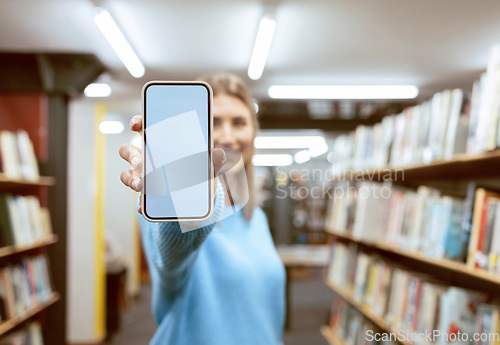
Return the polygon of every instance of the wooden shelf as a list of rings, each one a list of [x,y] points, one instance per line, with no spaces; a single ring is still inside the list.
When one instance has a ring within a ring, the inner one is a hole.
[[[0,247],[0,258],[3,258],[12,255],[40,248],[56,243],[58,240],[58,236],[53,234],[50,238],[30,244],[17,245],[5,247]]]
[[[360,312],[363,316],[374,324],[380,329],[385,332],[390,333],[397,333],[397,331],[391,329],[391,328],[383,318],[379,316],[374,313],[366,306],[356,301],[348,291],[344,289],[329,281],[325,281],[325,284],[333,290],[337,294],[343,299]],[[398,342],[403,345],[413,345],[413,343],[408,341],[403,341],[398,338]]]
[[[326,281],[325,284],[330,287],[333,291],[358,310],[368,319],[373,323],[379,328],[385,331],[390,332],[389,327],[386,322],[383,318],[375,314],[368,308],[359,303],[352,297],[351,293],[330,281]]]
[[[409,166],[399,167],[388,166],[380,169],[352,170],[348,170],[341,174],[332,178],[336,181],[343,180],[359,179],[375,181],[384,181],[384,179],[388,179],[401,182],[405,180],[427,180],[432,179],[436,180],[443,179],[470,179],[486,177],[498,177],[498,172],[500,168],[500,150],[496,150],[476,155],[459,155],[449,160],[438,160],[425,164],[418,164]]]
[[[346,345],[344,341],[339,337],[327,326],[323,326],[320,328],[320,332],[330,345]]]
[[[348,170],[332,177],[332,181],[372,181],[377,182],[390,181],[401,184],[408,183],[414,187],[428,181],[438,182],[462,180],[476,180],[482,178],[490,178],[499,179],[500,159],[500,149],[476,155],[461,155],[449,160],[439,160],[426,164],[419,164],[401,167],[388,166],[380,169]],[[325,232],[336,238],[356,244],[370,252],[376,252],[397,263],[402,263],[414,271],[430,273],[439,280],[445,281],[449,284],[482,291],[496,295],[500,286],[500,275],[489,272],[485,270],[472,268],[463,263],[443,258],[429,258],[422,252],[400,248],[395,245],[379,241],[371,241],[355,238],[348,232],[333,229]],[[327,280],[326,284],[338,295],[357,310],[368,320],[385,332],[399,334],[397,330],[393,330],[389,324],[365,305],[356,301],[348,290],[342,288]],[[340,345],[338,337],[332,337],[333,332],[326,327],[320,331],[331,345]],[[401,339],[397,336],[399,344],[406,345],[412,345],[411,341]]]
[[[53,293],[51,297],[45,302],[30,310],[24,314],[8,320],[4,322],[0,323],[0,336],[6,333],[27,320],[55,303],[60,299],[60,295],[57,293]]]
[[[0,186],[9,186],[13,187],[18,186],[54,186],[56,183],[56,178],[47,176],[42,176],[35,180],[21,179],[14,179],[7,177],[4,173],[0,173]]]
[[[469,268],[466,264],[448,259],[430,258],[419,252],[398,248],[394,246],[378,242],[369,242],[353,238],[352,234],[338,232],[326,231],[330,235],[340,238],[385,252],[397,255],[398,256],[412,260],[416,262],[428,264],[453,273],[459,274],[465,277],[471,277],[492,283],[500,285],[500,275],[494,274],[484,270]]]

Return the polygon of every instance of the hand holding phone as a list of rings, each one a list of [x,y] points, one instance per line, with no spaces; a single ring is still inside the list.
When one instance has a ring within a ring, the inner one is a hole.
[[[221,149],[212,150],[212,91],[206,82],[150,82],[143,87],[143,116],[139,115],[133,117],[130,124],[132,130],[142,135],[142,148],[126,143],[120,149],[120,156],[132,165],[131,169],[122,172],[121,179],[124,184],[136,191],[142,191],[140,211],[148,221],[199,221],[208,218],[212,211],[216,185],[216,177],[226,160],[226,153]]]
[[[131,165],[131,169],[123,170],[120,176],[121,181],[128,187],[137,192],[141,192],[143,188],[142,168],[143,164],[143,160],[142,147],[128,143],[121,145],[119,152],[120,156]],[[215,148],[212,153],[212,158],[214,169],[215,182],[213,186],[214,190],[213,195],[216,195],[217,182],[217,177],[223,166],[226,167],[226,153],[220,148]],[[130,129],[142,136],[143,123],[143,119],[142,115],[134,115],[130,121]],[[142,214],[142,208],[140,203],[137,211]]]

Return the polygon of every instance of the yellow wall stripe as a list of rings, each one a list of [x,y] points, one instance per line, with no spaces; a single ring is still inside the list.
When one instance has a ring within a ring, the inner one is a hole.
[[[94,310],[95,314],[94,323],[94,335],[97,339],[105,337],[105,318],[106,314],[105,303],[105,292],[106,288],[105,273],[105,242],[104,238],[105,220],[105,188],[104,184],[106,168],[105,163],[105,154],[106,146],[105,135],[99,131],[99,124],[103,121],[106,111],[105,105],[99,102],[96,106],[96,112],[95,117],[96,121],[95,130],[95,175],[96,179],[95,212],[95,253],[94,262],[95,268],[94,272],[95,296],[94,300],[95,306]]]

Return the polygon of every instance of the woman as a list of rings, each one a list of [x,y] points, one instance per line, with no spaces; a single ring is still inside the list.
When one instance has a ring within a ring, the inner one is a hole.
[[[225,185],[218,182],[213,216],[198,226],[198,230],[182,233],[178,223],[151,223],[139,216],[143,246],[148,262],[153,289],[152,306],[154,317],[159,326],[150,344],[187,345],[267,345],[280,344],[285,316],[285,271],[275,249],[263,211],[255,206],[252,157],[254,152],[253,143],[258,127],[251,97],[242,80],[231,74],[215,74],[198,78],[209,83],[214,91],[213,106],[214,113],[213,128],[214,150],[213,154],[215,171],[225,171],[224,161],[233,161],[233,151],[241,154],[241,161],[224,174]],[[137,171],[141,171],[141,151],[127,143],[120,148],[120,155],[135,168],[121,173],[121,179],[124,184],[136,191],[142,190],[142,183]],[[131,129],[138,132],[142,126],[142,117],[136,116],[131,119]],[[249,200],[241,210],[235,205],[239,200]],[[248,194],[245,198],[244,186],[247,182],[243,180],[246,172],[248,179]]]

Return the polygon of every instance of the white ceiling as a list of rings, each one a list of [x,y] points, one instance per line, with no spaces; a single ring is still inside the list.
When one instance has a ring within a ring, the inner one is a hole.
[[[450,87],[471,88],[472,83],[486,66],[491,46],[500,42],[500,0],[283,0],[275,4],[277,29],[263,76],[258,82],[249,80],[246,73],[257,26],[265,5],[263,1],[237,0],[188,1],[132,0],[109,0],[102,3],[111,13],[146,67],[146,75],[138,80],[130,76],[93,23],[93,3],[89,0],[0,0],[0,50],[35,51],[92,52],[110,69],[115,94],[124,96],[139,95],[141,86],[150,79],[192,79],[204,72],[225,70],[234,72],[245,78],[258,98],[265,98],[268,86],[278,83],[287,84],[383,84],[408,83],[420,86],[423,99],[435,92]]]

